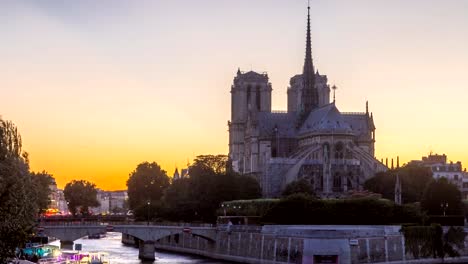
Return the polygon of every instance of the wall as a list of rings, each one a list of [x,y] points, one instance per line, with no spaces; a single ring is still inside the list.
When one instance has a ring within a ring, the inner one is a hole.
[[[404,253],[404,238],[399,232],[401,226],[268,226],[245,229],[244,226],[232,226],[229,232],[226,226],[220,228],[217,234],[216,242],[211,242],[201,237],[186,233],[171,235],[159,240],[155,244],[155,248],[183,253],[195,254],[212,258],[245,263],[312,263],[317,256],[336,256],[338,263],[369,263],[410,260],[412,258]],[[132,242],[132,238],[124,235],[127,244]]]

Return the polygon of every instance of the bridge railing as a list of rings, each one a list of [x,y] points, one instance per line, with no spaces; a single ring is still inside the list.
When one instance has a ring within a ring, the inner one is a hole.
[[[221,231],[225,231],[230,232],[228,231],[235,232],[244,232],[257,233],[261,233],[262,229],[262,226],[258,225],[236,225],[218,224],[217,226],[217,230]]]
[[[158,222],[136,221],[121,221],[115,222],[109,221],[105,222],[97,221],[90,221],[85,219],[81,221],[42,221],[38,222],[38,226],[104,226],[127,225],[156,226],[179,227],[204,227],[209,228],[216,226],[212,224],[202,223],[187,223],[183,222],[179,223],[169,222]]]

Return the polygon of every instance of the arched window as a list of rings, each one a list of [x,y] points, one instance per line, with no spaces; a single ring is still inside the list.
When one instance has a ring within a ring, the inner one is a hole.
[[[341,186],[341,177],[339,173],[335,173],[333,180],[333,187],[336,188],[340,188]]]
[[[330,145],[328,143],[324,143],[326,144],[323,144],[323,159],[325,164],[328,164],[331,155],[330,154]]]
[[[348,189],[353,189],[354,185],[353,187],[353,180],[352,182],[353,177],[353,173],[350,171],[349,173],[348,171],[347,183]]]
[[[342,142],[338,142],[335,146],[335,159],[343,159],[344,157],[344,146]]]
[[[347,178],[347,188],[349,189],[353,189],[353,187],[352,182],[350,178]]]
[[[247,109],[249,109],[250,111],[251,107],[251,87],[249,84],[247,87]]]
[[[260,111],[261,107],[261,97],[260,86],[257,86],[256,89],[256,106],[258,111]]]

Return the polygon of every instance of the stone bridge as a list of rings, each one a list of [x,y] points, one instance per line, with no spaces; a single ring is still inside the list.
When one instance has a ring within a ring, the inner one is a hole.
[[[50,237],[54,237],[60,240],[61,248],[66,249],[73,249],[73,241],[86,236],[100,233],[104,233],[108,231],[119,232],[134,237],[139,240],[139,249],[140,247],[139,257],[142,259],[154,260],[155,247],[154,242],[168,236],[184,233],[189,233],[193,236],[197,236],[213,243],[216,241],[217,229],[213,227],[201,227],[179,226],[138,225],[137,224],[129,225],[116,225],[112,226],[108,225],[90,224],[65,224],[61,225],[44,225],[40,227],[40,231],[44,234]]]

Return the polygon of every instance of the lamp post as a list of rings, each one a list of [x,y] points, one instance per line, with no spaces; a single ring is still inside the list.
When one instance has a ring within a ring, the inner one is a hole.
[[[446,216],[446,210],[448,207],[448,203],[447,202],[443,202],[441,203],[441,207],[443,210],[443,216]]]
[[[223,209],[224,216],[226,216],[226,208],[224,204],[221,205]]]
[[[147,225],[149,225],[149,208],[151,203],[149,199],[147,202]]]

